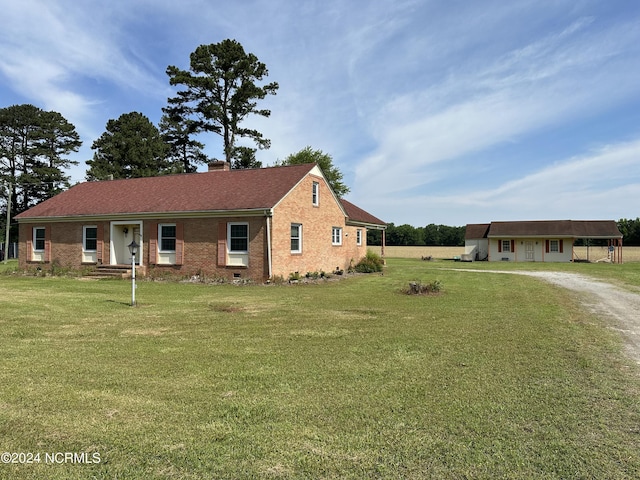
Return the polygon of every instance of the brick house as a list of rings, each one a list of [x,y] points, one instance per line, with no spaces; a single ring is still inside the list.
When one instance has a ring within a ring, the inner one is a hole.
[[[54,263],[77,269],[132,264],[128,246],[134,240],[141,245],[136,260],[139,274],[171,274],[186,276],[200,273],[227,278],[249,278],[260,281],[297,272],[346,270],[352,263],[357,263],[366,253],[366,229],[386,229],[385,223],[349,202],[337,198],[317,165],[311,164],[231,171],[226,162],[213,162],[208,172],[177,175],[82,183],[16,216],[19,226],[19,260],[21,268]]]
[[[467,224],[465,236],[465,253],[461,259],[470,261],[477,260],[531,262],[568,262],[576,260],[573,247],[576,239],[585,239],[606,241],[613,262],[622,263],[622,244],[623,236],[620,232],[615,221],[611,220],[583,221],[569,220],[547,220],[543,221],[527,221],[493,222],[489,224]]]

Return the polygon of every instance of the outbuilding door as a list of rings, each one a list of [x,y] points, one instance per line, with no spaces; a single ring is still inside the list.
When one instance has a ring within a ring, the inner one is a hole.
[[[528,261],[533,261],[535,260],[534,253],[534,242],[532,241],[525,241],[525,260]]]

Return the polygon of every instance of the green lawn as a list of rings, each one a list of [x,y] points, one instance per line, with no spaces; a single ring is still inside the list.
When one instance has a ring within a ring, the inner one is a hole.
[[[41,464],[0,464],[0,478],[487,478],[640,478],[640,367],[623,355],[621,340],[598,319],[582,311],[567,292],[530,277],[459,272],[460,263],[389,259],[385,272],[314,285],[257,286],[207,285],[140,281],[135,309],[129,306],[129,281],[86,281],[70,278],[0,276],[0,451],[41,453]],[[593,265],[587,273],[615,279],[636,289],[640,263],[629,266]],[[99,453],[100,464],[44,463],[46,452]],[[398,293],[411,280],[440,281],[444,288],[438,296],[409,296]]]

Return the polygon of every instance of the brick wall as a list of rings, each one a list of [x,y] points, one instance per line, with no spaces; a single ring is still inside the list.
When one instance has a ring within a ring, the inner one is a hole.
[[[201,218],[183,219],[179,218],[145,221],[144,226],[144,237],[147,245],[151,235],[151,228],[157,228],[157,223],[182,223],[184,242],[184,255],[182,265],[151,265],[149,248],[145,248],[145,257],[143,261],[146,265],[150,265],[149,270],[150,275],[176,274],[182,276],[202,275],[213,276],[227,279],[242,278],[248,278],[258,281],[266,280],[268,276],[266,257],[266,230],[265,217],[227,217],[223,218]],[[249,250],[248,267],[218,266],[218,233],[219,223],[244,222],[248,223],[249,237]]]
[[[229,279],[238,278],[249,278],[260,281],[266,280],[268,276],[266,253],[266,230],[265,217],[230,217],[228,218],[202,218],[184,219],[176,218],[144,220],[142,237],[144,242],[142,263],[147,269],[147,273],[159,275],[168,274],[182,276],[201,274]],[[96,226],[100,232],[98,236],[102,249],[99,262],[106,265],[110,263],[110,245],[111,223],[107,221],[92,222],[19,223],[19,267],[23,268],[44,263],[39,261],[32,261],[28,251],[33,237],[33,228],[42,226],[47,229],[50,242],[50,254],[44,264],[55,263],[64,267],[79,269],[90,266],[82,263],[83,226],[91,225]],[[218,241],[218,225],[222,222],[247,222],[249,227],[249,250],[248,267],[226,267],[217,265]],[[157,228],[158,223],[183,223],[184,255],[182,265],[150,265],[150,252],[149,243],[152,228]]]
[[[161,276],[166,275],[189,276],[201,274],[229,279],[238,278],[249,278],[259,281],[267,280],[269,274],[266,217],[201,217],[197,218],[178,218],[146,219],[142,222],[143,254],[142,263],[148,274]],[[323,178],[309,174],[275,207],[271,225],[273,275],[286,277],[293,272],[304,273],[318,271],[333,272],[336,268],[347,270],[351,264],[355,265],[366,253],[366,231],[364,227],[346,226],[344,214]],[[27,249],[31,242],[33,226],[45,226],[50,233],[51,250],[49,263],[56,262],[65,267],[82,268],[83,225],[97,225],[102,248],[98,263],[107,264],[111,263],[110,250],[111,221],[93,222],[19,223],[19,241],[20,268],[29,266]],[[247,222],[249,226],[249,249],[248,268],[218,265],[218,238],[219,224],[227,222]],[[182,261],[180,265],[153,265],[150,241],[157,234],[157,223],[171,223],[180,224],[184,242]],[[302,253],[291,253],[291,223],[302,224]],[[342,245],[332,246],[332,227],[342,227]],[[316,207],[312,203],[312,182],[319,182],[319,203]],[[357,246],[357,229],[362,229],[362,245]],[[131,225],[139,224],[139,220],[132,220]],[[127,243],[121,243],[122,249]]]
[[[287,278],[290,273],[297,272],[304,275],[308,272],[320,271],[331,272],[337,268],[346,270],[352,261],[356,264],[366,253],[366,232],[364,228],[362,246],[356,246],[356,227],[345,226],[345,217],[323,178],[309,175],[295,187],[274,210],[272,232],[273,254],[273,275],[280,275]],[[292,223],[302,224],[302,253],[291,253],[291,240],[290,231]],[[334,226],[343,228],[342,246],[332,246],[332,230]],[[319,206],[312,205],[312,182],[319,182]]]

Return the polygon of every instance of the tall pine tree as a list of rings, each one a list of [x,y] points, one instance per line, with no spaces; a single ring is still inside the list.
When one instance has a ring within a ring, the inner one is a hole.
[[[0,108],[0,179],[5,185],[5,189],[10,185],[11,206],[11,217],[55,195],[69,186],[69,179],[64,170],[79,163],[68,158],[69,153],[78,151],[81,145],[80,138],[73,125],[66,120],[59,112],[45,111],[31,104],[23,104]],[[6,202],[4,212],[6,215]]]

